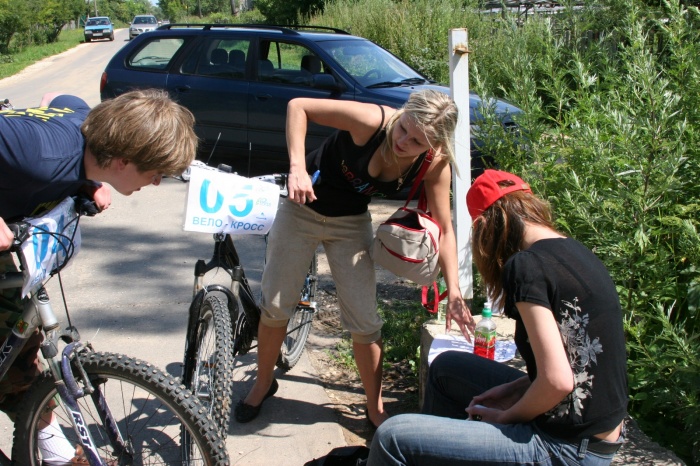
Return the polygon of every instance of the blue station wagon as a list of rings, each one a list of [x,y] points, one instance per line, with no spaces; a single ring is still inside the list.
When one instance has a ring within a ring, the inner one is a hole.
[[[429,80],[377,44],[337,29],[314,27],[293,28],[261,25],[191,25],[169,24],[137,37],[118,52],[107,65],[100,83],[101,99],[108,99],[135,88],[165,88],[173,98],[192,111],[196,119],[196,131],[201,141],[199,158],[227,163],[243,174],[288,169],[288,159],[285,132],[286,109],[289,101],[297,97],[326,98],[361,101],[401,107],[413,91],[430,88],[449,93],[450,89]],[[512,116],[522,111],[504,101],[495,100],[496,113],[507,128],[518,129]],[[307,134],[307,151],[317,147],[333,129],[311,124]],[[473,94],[470,100],[470,117],[472,124],[479,120],[480,98]],[[480,154],[472,152],[473,175],[479,173],[482,166]]]

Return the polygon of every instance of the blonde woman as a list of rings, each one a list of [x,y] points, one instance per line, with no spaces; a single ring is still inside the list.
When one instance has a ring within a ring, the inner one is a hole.
[[[442,228],[440,243],[440,263],[448,289],[447,327],[453,319],[467,339],[475,324],[459,290],[455,235],[452,227],[450,205],[451,163],[454,159],[453,137],[458,117],[457,107],[449,97],[441,92],[429,90],[413,93],[402,109],[359,102],[304,98],[294,99],[288,105],[286,130],[290,164],[288,200],[282,203],[269,237],[266,264],[262,280],[262,315],[258,333],[258,372],[255,384],[245,399],[236,406],[235,417],[240,422],[249,422],[257,416],[264,400],[274,395],[278,386],[273,373],[289,317],[298,301],[298,293],[317,246],[323,244],[336,286],[341,312],[341,324],[351,334],[355,358],[367,399],[367,420],[376,427],[387,419],[381,396],[383,350],[381,336],[382,321],[377,312],[375,270],[369,252],[374,235],[368,205],[373,196],[385,197],[411,185],[428,151],[432,150],[435,156],[424,178],[429,210]],[[338,129],[316,150],[306,154],[305,137],[310,122]],[[320,169],[320,181],[313,186],[309,175]]]

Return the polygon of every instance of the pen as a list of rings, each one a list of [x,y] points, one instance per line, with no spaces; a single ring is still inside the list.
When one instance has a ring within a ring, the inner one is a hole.
[[[312,185],[315,185],[318,180],[320,176],[320,170],[318,170],[312,175],[311,182],[312,180]]]

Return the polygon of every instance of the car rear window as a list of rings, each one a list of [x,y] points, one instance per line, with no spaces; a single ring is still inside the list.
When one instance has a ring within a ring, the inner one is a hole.
[[[257,65],[257,76],[260,81],[305,86],[311,86],[313,74],[323,73],[325,66],[319,57],[304,45],[272,40],[263,40],[260,44]]]
[[[127,60],[127,65],[132,68],[158,70],[162,70],[168,67],[173,58],[182,47],[185,42],[184,38],[159,38],[149,41]]]

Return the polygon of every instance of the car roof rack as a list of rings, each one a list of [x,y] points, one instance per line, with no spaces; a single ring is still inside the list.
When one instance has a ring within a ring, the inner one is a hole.
[[[288,34],[298,35],[300,30],[308,30],[332,32],[332,33],[350,35],[347,31],[331,27],[306,25],[280,25],[258,24],[248,23],[250,24],[234,23],[171,23],[160,26],[158,30],[166,30],[174,28],[201,28],[204,30],[210,30],[214,28],[232,28],[261,29],[276,30]]]

